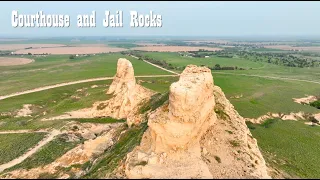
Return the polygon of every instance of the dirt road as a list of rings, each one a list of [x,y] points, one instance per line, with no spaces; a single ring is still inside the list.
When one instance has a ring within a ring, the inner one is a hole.
[[[13,130],[11,131],[0,131],[0,134],[11,134],[26,133],[48,133],[48,131],[46,130],[40,130],[36,131],[30,130]]]
[[[102,77],[100,78],[95,78],[82,80],[70,82],[53,85],[47,86],[42,87],[24,91],[11,94],[2,96],[0,96],[0,100],[6,99],[8,98],[17,96],[31,93],[36,92],[42,91],[55,88],[64,86],[71,85],[88,82],[98,81],[105,80],[109,80],[115,78],[113,77]],[[167,77],[178,76],[176,75],[147,75],[143,76],[134,76],[139,78],[148,77]]]
[[[163,70],[177,75],[181,75],[180,74],[170,70],[164,68],[155,64],[149,62],[145,60],[142,60],[145,62],[151,65]],[[135,58],[136,59],[140,59],[138,57],[131,55],[131,57]]]
[[[58,130],[54,130],[50,132],[49,136],[48,136],[39,142],[37,146],[33,148],[21,156],[7,163],[0,165],[0,172],[1,172],[6,169],[14,166],[20,163],[25,160],[25,159],[29,157],[36,152],[42,147],[54,139],[54,137],[60,134],[61,132]]]

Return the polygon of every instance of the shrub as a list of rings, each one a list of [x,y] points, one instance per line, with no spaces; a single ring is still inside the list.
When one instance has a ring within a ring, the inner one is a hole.
[[[320,109],[320,100],[316,100],[318,101],[315,101],[309,104],[312,106],[318,109]]]
[[[240,145],[241,144],[237,141],[235,140],[231,140],[229,141],[232,146],[235,147],[239,147]]]
[[[221,158],[217,156],[214,156],[215,160],[219,163],[221,163]]]

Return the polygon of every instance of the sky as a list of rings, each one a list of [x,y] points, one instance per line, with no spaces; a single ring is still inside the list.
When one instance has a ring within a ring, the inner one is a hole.
[[[31,37],[46,36],[254,36],[297,35],[320,36],[320,2],[294,2],[248,2],[213,2],[203,1],[183,2],[179,1],[173,2],[149,2],[145,1],[137,2],[111,2],[91,1],[85,2],[65,1],[55,2],[51,1],[43,2],[34,1],[22,2],[2,2],[0,4],[0,36],[19,36],[23,37],[27,36]],[[70,27],[58,28],[29,28],[31,27],[16,28],[12,27],[11,20],[12,10],[17,10],[19,14],[35,14],[41,10],[46,14],[66,14],[70,16]],[[151,10],[156,14],[162,15],[162,27],[153,28],[141,27],[130,28],[130,11],[136,11],[140,14],[149,14]],[[118,10],[123,11],[123,27],[117,28],[103,27],[103,20],[108,9],[113,15]],[[92,28],[81,28],[77,27],[77,15],[82,14],[89,14],[95,10],[96,12],[96,27]]]

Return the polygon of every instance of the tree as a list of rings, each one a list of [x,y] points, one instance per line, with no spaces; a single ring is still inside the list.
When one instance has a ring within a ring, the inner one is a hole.
[[[215,69],[216,70],[220,70],[221,68],[220,64],[215,64],[214,70]]]
[[[74,55],[70,55],[69,58],[70,59],[74,59]]]

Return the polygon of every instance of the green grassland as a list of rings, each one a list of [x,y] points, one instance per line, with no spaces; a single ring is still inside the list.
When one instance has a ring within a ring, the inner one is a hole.
[[[26,169],[30,169],[49,164],[53,162],[58,158],[60,157],[68,151],[75,147],[75,146],[81,142],[82,141],[74,142],[68,142],[67,143],[66,138],[62,137],[65,135],[60,135],[44,146],[37,152],[31,156],[29,157],[21,163],[14,166],[8,169],[6,169],[6,172],[21,168]]]
[[[19,156],[23,155],[28,149],[33,147],[42,139],[43,139],[46,133],[25,133],[23,134],[0,134],[0,164],[3,164],[8,162],[14,159]]]
[[[111,53],[107,54],[101,54],[93,56],[84,57],[80,57],[70,60],[68,55],[52,55],[45,57],[38,57],[26,56],[24,57],[34,58],[36,62],[25,65],[14,66],[0,67],[0,95],[4,95],[21,91],[54,84],[79,80],[101,77],[112,77],[115,75],[117,66],[117,60],[120,58],[127,58],[132,62],[135,71],[135,75],[158,75],[171,74],[167,72],[143,62],[129,56],[122,55],[119,53]]]
[[[314,126],[308,126],[302,123],[304,121],[290,121],[274,120],[270,120],[260,125],[250,125],[250,129],[253,135],[258,141],[258,146],[262,149],[263,155],[267,162],[272,165],[283,170],[287,173],[293,176],[297,176],[301,178],[320,178],[320,171],[319,167],[320,159],[319,143],[320,133],[320,127]]]
[[[213,73],[214,83],[222,88],[223,91],[239,113],[241,115],[244,117],[256,118],[269,112],[277,113],[280,112],[284,113],[297,112],[301,111],[313,113],[320,113],[320,110],[313,107],[296,103],[291,98],[298,98],[303,97],[307,94],[315,95],[319,93],[320,85],[303,82],[281,80],[271,79],[256,77],[252,77],[232,75],[226,74],[217,74]],[[240,98],[236,99],[237,98],[232,99],[229,97],[234,96],[240,95],[244,95]]]
[[[0,130],[28,129],[38,129],[42,128],[53,127],[57,128],[64,124],[64,120],[46,121],[40,121],[40,119],[53,116],[62,114],[69,111],[89,107],[91,107],[93,103],[97,101],[101,101],[109,99],[112,96],[105,94],[108,87],[112,80],[107,80],[105,81],[101,81],[77,84],[47,90],[23,95],[18,96],[6,99],[0,101],[0,112],[14,112],[21,108],[22,108],[23,104],[30,104],[34,105],[32,117],[22,117],[16,118],[12,116],[0,116],[0,122],[3,122],[0,126]],[[93,85],[97,85],[99,87],[92,88]],[[46,115],[42,114],[46,111]],[[77,91],[81,89],[81,92]]]
[[[178,81],[179,79],[179,77],[159,77],[155,78],[149,77],[151,78],[147,77],[149,78],[137,78],[136,81],[139,82],[139,80],[143,80],[139,83],[143,86],[154,91],[158,92],[163,93],[168,91],[171,84]]]
[[[173,65],[175,67],[181,67],[186,66],[190,64],[199,65],[205,65],[211,67],[212,67],[216,64],[220,64],[222,66],[230,66],[234,67],[235,66],[248,69],[251,68],[258,68],[263,67],[265,63],[259,62],[258,63],[238,58],[228,58],[213,56],[208,57],[210,58],[203,58],[185,57],[181,56],[177,53],[171,52],[164,52],[166,53],[160,52],[145,52],[141,54],[151,58],[152,58],[156,60],[164,60],[168,63]]]

